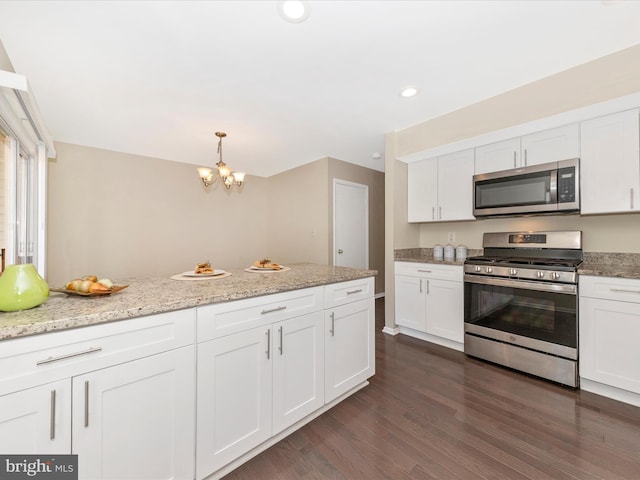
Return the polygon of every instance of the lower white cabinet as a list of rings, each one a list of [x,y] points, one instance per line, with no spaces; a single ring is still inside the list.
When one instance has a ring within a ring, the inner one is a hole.
[[[71,454],[71,383],[69,379],[59,381],[0,396],[0,452],[7,454],[22,454],[26,453],[41,454]]]
[[[334,307],[325,311],[325,330],[326,334],[325,345],[325,401],[328,403],[374,375],[375,371],[375,352],[374,339],[375,311],[374,298],[365,299]]]
[[[78,467],[81,478],[102,479],[172,479],[193,478],[195,399],[194,346],[189,346],[73,378],[73,447],[72,452],[78,455]]]
[[[463,350],[464,320],[463,304],[464,290],[462,266],[408,262],[395,262],[395,321],[403,333],[459,350]]]
[[[4,393],[15,387],[15,391],[0,396],[0,451],[7,454],[78,454],[78,478],[111,480],[128,478],[145,479],[171,479],[194,478],[195,426],[195,366],[194,337],[195,315],[192,309],[124,321],[4,341],[0,357],[0,385]],[[39,382],[48,379],[52,381],[25,388],[30,379]]]
[[[324,405],[323,382],[323,312],[319,311],[302,316],[236,333],[198,344],[197,443],[197,479],[206,477]]]
[[[640,280],[603,277],[580,276],[580,321],[579,328],[580,354],[579,365],[581,388],[587,390],[640,406],[640,350],[637,345],[640,334]]]

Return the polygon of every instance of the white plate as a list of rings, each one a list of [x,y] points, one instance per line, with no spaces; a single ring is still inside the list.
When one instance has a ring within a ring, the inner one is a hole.
[[[275,271],[280,270],[285,267],[282,266],[278,267],[279,268],[269,267],[262,267],[250,266],[252,267],[248,267],[253,270],[264,271]]]
[[[215,270],[211,273],[195,273],[194,271],[190,271],[184,272],[182,274],[183,276],[192,277],[207,277],[220,275],[226,273],[224,270],[214,269]]]

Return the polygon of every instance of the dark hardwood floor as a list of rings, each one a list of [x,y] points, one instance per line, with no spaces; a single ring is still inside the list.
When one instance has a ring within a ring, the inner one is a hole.
[[[581,479],[624,480],[640,479],[640,409],[586,392],[580,392],[467,357],[462,353],[400,335],[393,337],[380,333],[384,323],[384,299],[376,300],[376,374],[365,388],[228,475],[225,479],[437,479],[444,480],[467,479]]]

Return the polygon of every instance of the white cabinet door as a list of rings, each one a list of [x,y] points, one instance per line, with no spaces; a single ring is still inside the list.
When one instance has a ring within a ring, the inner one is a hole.
[[[521,138],[522,158],[522,166],[530,166],[570,159],[579,158],[580,154],[580,126],[576,123],[524,136]]]
[[[100,479],[168,479],[193,478],[194,472],[193,458],[195,431],[195,388],[194,347],[190,346],[114,366],[73,378],[73,453],[78,454],[79,470],[83,478]]]
[[[196,479],[204,478],[271,437],[272,428],[272,366],[273,346],[271,325],[237,333],[198,344],[197,363],[197,415],[198,423],[196,449]]]
[[[639,110],[635,109],[582,122],[581,127],[581,214],[591,214],[640,211],[640,149]]]
[[[4,454],[71,454],[71,381],[68,379],[5,395],[0,397],[0,451]]]
[[[474,169],[474,149],[470,149],[438,157],[438,220],[446,221],[463,220],[473,220],[473,181]]]
[[[434,158],[408,164],[408,222],[422,222],[437,220],[438,189],[438,158]]]
[[[344,305],[325,311],[325,402],[329,402],[365,381],[375,374],[375,359],[374,336],[375,306],[373,297]]]
[[[398,325],[410,328],[419,331],[426,332],[426,280],[419,277],[400,275],[395,275],[395,320]]]
[[[273,365],[273,436],[324,405],[324,315],[322,310],[314,313],[284,321],[274,325],[272,331],[272,336],[274,340]]]
[[[515,168],[520,166],[521,162],[520,157],[520,152],[521,146],[520,141],[520,137],[511,139],[477,147],[475,150],[475,174],[487,173]]]
[[[463,286],[463,282],[450,281],[435,279],[428,279],[426,287],[427,291],[426,312],[426,331],[427,333],[461,343],[463,342],[463,305],[464,299]]]
[[[634,303],[593,298],[580,298],[580,330],[579,334],[580,348],[580,377],[640,394],[640,348],[638,348],[638,339],[640,339],[640,303]]]

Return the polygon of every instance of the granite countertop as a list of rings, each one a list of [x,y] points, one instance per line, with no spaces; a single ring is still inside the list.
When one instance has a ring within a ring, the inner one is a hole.
[[[266,273],[250,273],[240,269],[227,271],[232,274],[223,278],[215,278],[186,281],[174,280],[169,277],[147,278],[132,278],[114,282],[118,285],[129,285],[126,289],[111,295],[96,297],[75,296],[51,291],[50,297],[45,303],[32,309],[16,312],[0,312],[0,340],[114,321],[217,303],[318,286],[374,276],[377,271],[309,264],[296,264],[289,271]]]
[[[637,279],[640,279],[640,254],[636,253],[584,252],[584,261],[577,271],[579,275],[604,276]],[[439,264],[459,265],[463,265],[464,260],[454,260],[450,261],[440,260],[436,260],[433,256],[433,248],[408,248],[394,250],[394,261],[400,261]],[[483,249],[468,249],[467,257],[482,255]]]

